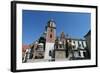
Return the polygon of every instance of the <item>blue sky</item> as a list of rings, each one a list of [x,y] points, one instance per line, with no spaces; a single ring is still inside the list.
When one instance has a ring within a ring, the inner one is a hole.
[[[89,13],[84,13],[68,12],[61,12],[45,11],[41,11],[27,10],[23,10],[22,15],[22,43],[25,44],[29,44],[33,42],[39,38],[45,30],[45,26],[47,25],[48,20],[53,19],[56,23],[56,35],[59,36],[61,35],[59,34],[63,31],[66,35],[67,34],[72,37],[77,38],[83,38],[83,37],[89,30],[91,26],[90,27],[91,22],[90,24],[91,14]]]

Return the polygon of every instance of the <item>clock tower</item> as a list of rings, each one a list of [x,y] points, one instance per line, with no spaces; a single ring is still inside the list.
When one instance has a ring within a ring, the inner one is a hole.
[[[52,53],[53,49],[54,51],[54,47],[56,36],[56,28],[55,21],[51,19],[51,21],[50,19],[47,23],[46,30],[46,44],[45,55],[45,59],[52,59],[52,55],[51,57]]]

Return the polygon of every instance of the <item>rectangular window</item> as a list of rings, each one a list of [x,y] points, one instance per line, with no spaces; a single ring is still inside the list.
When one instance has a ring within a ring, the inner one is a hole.
[[[80,48],[80,44],[78,40],[78,45]]]
[[[51,33],[53,31],[51,28]]]
[[[59,48],[62,48],[62,44],[58,45],[61,47]]]
[[[85,48],[84,45],[83,41],[84,42],[83,40],[82,43],[82,47]]]

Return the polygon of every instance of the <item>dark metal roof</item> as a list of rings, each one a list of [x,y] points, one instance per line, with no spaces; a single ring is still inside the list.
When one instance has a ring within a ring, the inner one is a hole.
[[[83,37],[85,37],[91,34],[91,30],[89,30],[89,32]]]

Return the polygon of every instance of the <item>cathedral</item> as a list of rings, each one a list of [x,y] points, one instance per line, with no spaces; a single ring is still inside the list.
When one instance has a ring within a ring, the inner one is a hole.
[[[28,60],[32,60],[33,62],[38,60],[47,61],[56,61],[63,60],[61,61],[66,60],[77,60],[86,59],[90,59],[90,55],[89,57],[90,54],[87,47],[87,43],[86,39],[81,39],[71,38],[63,32],[61,32],[60,36],[56,36],[56,24],[54,20],[52,19],[48,21],[42,36],[40,36],[40,38],[35,41],[34,42],[30,44],[28,48],[26,48],[26,50],[22,51],[22,62],[27,62]],[[22,47],[22,49],[25,49],[25,48]]]

